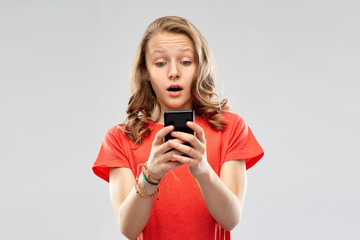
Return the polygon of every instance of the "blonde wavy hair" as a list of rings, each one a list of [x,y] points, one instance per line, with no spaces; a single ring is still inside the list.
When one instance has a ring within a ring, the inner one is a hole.
[[[217,130],[223,130],[226,126],[226,121],[221,118],[221,111],[229,111],[228,101],[225,99],[220,100],[214,91],[215,87],[215,77],[213,71],[213,57],[212,52],[206,40],[197,28],[187,20],[183,18],[175,16],[167,16],[156,19],[149,25],[144,34],[135,54],[130,74],[130,81],[132,93],[128,103],[127,111],[127,117],[122,129],[124,132],[133,142],[141,144],[143,138],[152,131],[148,128],[148,122],[156,108],[161,109],[151,85],[147,78],[146,74],[145,54],[148,41],[153,36],[159,33],[165,32],[183,34],[188,37],[192,41],[195,52],[195,59],[198,65],[197,75],[191,85],[192,107],[198,117],[199,116],[207,120],[211,127]],[[155,121],[161,118],[159,113]]]

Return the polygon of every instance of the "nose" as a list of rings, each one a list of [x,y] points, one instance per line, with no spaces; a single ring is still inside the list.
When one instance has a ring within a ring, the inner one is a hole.
[[[176,63],[172,63],[169,69],[168,79],[169,78],[171,80],[176,80],[180,78],[180,73],[176,65]]]

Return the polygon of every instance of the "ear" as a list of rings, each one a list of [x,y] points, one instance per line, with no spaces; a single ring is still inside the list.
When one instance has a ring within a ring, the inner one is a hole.
[[[143,68],[142,73],[145,77],[147,81],[150,81],[149,74],[147,70],[145,68],[144,70]]]

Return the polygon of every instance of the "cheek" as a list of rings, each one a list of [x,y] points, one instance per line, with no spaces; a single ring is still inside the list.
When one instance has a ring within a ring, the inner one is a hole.
[[[156,81],[151,80],[150,83],[151,81],[151,85],[155,92],[156,90],[157,92],[158,86],[158,85]]]
[[[194,68],[192,69],[186,73],[186,80],[191,82],[197,77],[197,73],[196,68]]]
[[[150,69],[148,70],[150,77],[150,79],[157,80],[164,78],[165,71],[162,69]]]
[[[163,88],[161,83],[159,81],[153,80],[157,78],[152,78],[151,82],[150,80],[151,84],[151,85],[153,89],[157,96],[158,95],[159,95],[162,90],[162,88]]]

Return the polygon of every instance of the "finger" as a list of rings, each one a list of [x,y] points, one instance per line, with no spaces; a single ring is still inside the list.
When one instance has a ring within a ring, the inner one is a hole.
[[[153,142],[154,145],[161,144],[163,143],[163,138],[168,134],[174,129],[174,126],[170,125],[170,126],[165,127],[162,129],[157,133]]]
[[[176,155],[182,155],[183,153],[175,149],[172,150],[167,152],[161,155],[158,159],[158,163],[162,165],[163,167],[165,163],[166,165],[166,163],[175,161],[175,159],[173,157],[174,153]],[[162,170],[166,170],[163,168],[162,166]]]
[[[194,122],[189,121],[186,123],[188,127],[192,129],[196,133],[196,137],[203,143],[205,143],[206,142],[205,135],[203,130],[199,125]]]
[[[178,167],[183,165],[183,163],[176,161],[170,161],[168,162],[167,162],[163,164],[163,168],[166,172],[170,171],[170,170]]]
[[[164,162],[169,162],[174,160],[173,157],[174,154],[178,155],[182,155],[183,153],[175,149],[172,150],[168,152],[163,155]]]
[[[189,158],[189,157],[178,154],[173,154],[172,157],[178,162],[182,164],[185,164],[190,166],[193,160],[194,159]]]
[[[168,152],[171,148],[172,150],[172,148],[169,144],[168,142],[164,142],[161,146],[160,148],[160,152],[164,153]],[[183,144],[184,142],[183,140],[177,139],[172,139],[172,141],[179,142],[177,143]]]
[[[175,149],[187,155],[192,158],[197,159],[201,159],[201,155],[200,151],[196,151],[193,147],[190,147],[183,144],[180,144],[174,141],[170,140],[169,141],[169,145]]]
[[[182,153],[176,150],[174,150],[170,152],[165,154],[161,154],[156,160],[157,161],[149,161],[147,165],[149,173],[155,178],[153,179],[160,179],[164,177],[170,169],[172,169],[181,165],[183,164],[179,162],[177,164],[176,161],[172,156],[172,154],[182,154]],[[170,163],[175,162],[175,165]]]
[[[173,131],[171,134],[171,136],[176,137],[174,138],[179,139],[183,141],[183,142],[187,142],[191,144],[190,145],[197,149],[202,150],[203,146],[199,139],[195,136],[191,134],[177,131]]]

